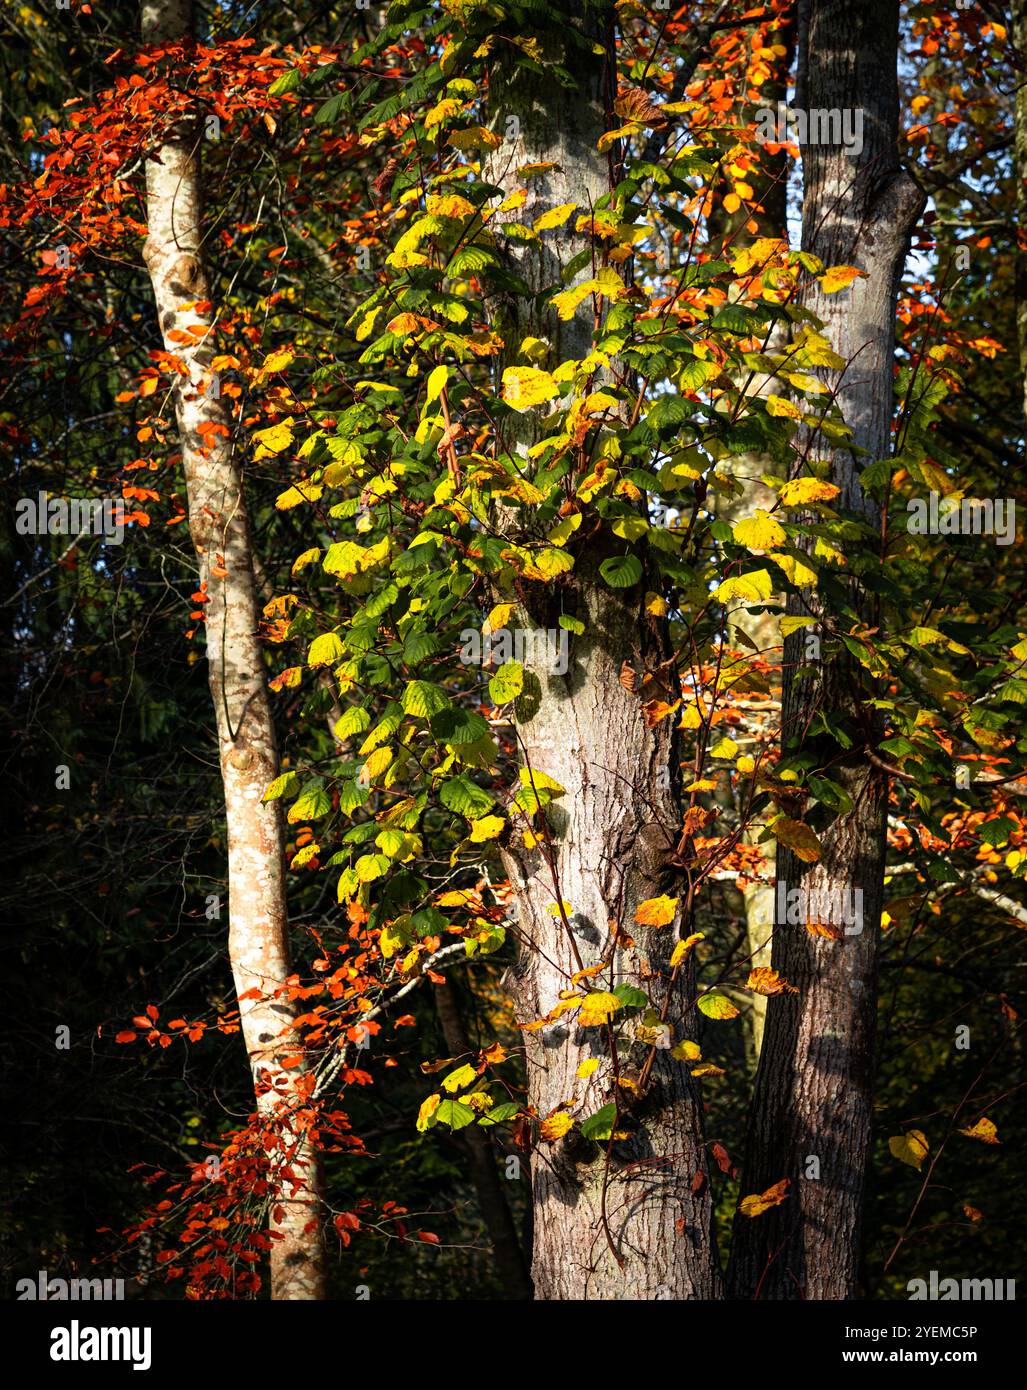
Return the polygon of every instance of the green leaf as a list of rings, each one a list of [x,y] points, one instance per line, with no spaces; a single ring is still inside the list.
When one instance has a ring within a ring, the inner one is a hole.
[[[600,572],[603,578],[613,588],[625,588],[634,585],[642,578],[643,568],[640,560],[634,554],[607,558],[600,566]]]
[[[594,1141],[601,1141],[611,1138],[617,1113],[616,1105],[611,1101],[581,1123],[581,1134],[587,1139]]]
[[[723,1020],[733,1018],[738,1015],[739,1010],[725,995],[712,991],[701,996],[697,1002],[699,1010],[706,1016],[715,1019]]]
[[[440,800],[444,806],[469,820],[478,819],[491,809],[493,802],[492,797],[473,782],[467,774],[461,774],[443,783],[440,789]]]
[[[475,1121],[475,1112],[473,1108],[459,1101],[446,1099],[442,1101],[438,1106],[435,1117],[437,1121],[448,1125],[454,1130],[459,1130]]]
[[[993,847],[1007,843],[1011,834],[1017,829],[1017,823],[1007,816],[1001,816],[981,824],[978,831],[981,841]]]
[[[324,789],[320,779],[305,785],[300,794],[289,810],[287,817],[288,822],[293,824],[317,819],[329,813],[331,809],[331,799]]]
[[[441,710],[430,719],[430,726],[433,736],[443,743],[460,746],[470,744],[488,734],[489,726],[486,720],[477,713],[454,706]]]
[[[340,661],[346,653],[341,639],[337,633],[332,632],[320,635],[312,642],[308,651],[307,664],[311,666],[323,666],[332,665]]]
[[[495,675],[489,679],[489,691],[494,704],[500,705],[515,699],[523,692],[523,668],[520,662],[509,661],[502,664]]]
[[[297,774],[294,770],[290,770],[271,780],[262,797],[262,802],[269,802],[288,794],[298,780]]]
[[[479,1125],[486,1126],[497,1124],[513,1118],[519,1113],[521,1106],[516,1102],[504,1102],[492,1108],[479,1121]]]
[[[449,699],[441,688],[428,682],[414,680],[408,683],[403,696],[402,706],[405,714],[428,719],[449,707]]]
[[[621,984],[612,991],[625,1008],[641,1008],[649,1005],[649,998],[645,991],[627,984]]]
[[[343,741],[367,729],[370,724],[370,713],[362,706],[353,706],[346,710],[334,726],[334,735],[338,740]]]

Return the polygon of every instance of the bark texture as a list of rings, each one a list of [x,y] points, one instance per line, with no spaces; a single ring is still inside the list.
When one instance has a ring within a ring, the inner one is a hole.
[[[778,852],[778,883],[807,890],[863,891],[863,931],[833,941],[777,919],[772,963],[800,992],[770,999],[742,1179],[742,1195],[763,1191],[785,1177],[791,1180],[789,1199],[758,1218],[737,1217],[728,1282],[734,1297],[833,1299],[851,1298],[856,1290],[860,1229],[871,1122],[876,985],[876,950],[882,901],[888,781],[866,758],[878,732],[863,702],[867,693],[865,672],[848,659],[826,660],[800,680],[803,633],[785,639],[783,723],[785,749],[811,751],[849,795],[854,809],[837,814],[818,806],[808,817],[824,846],[820,861],[806,865],[782,847]],[[860,466],[889,453],[896,294],[912,228],[923,207],[922,193],[897,160],[897,0],[809,0],[800,29],[800,89],[805,109],[863,110],[865,139],[859,155],[828,145],[804,147],[803,246],[829,265],[857,265],[867,273],[847,291],[826,297],[814,280],[802,302],[824,322],[833,347],[848,363],[843,371],[825,373],[862,455],[816,440],[812,455],[831,458],[833,480],[843,489],[838,504],[861,513],[876,527],[877,508],[860,487]],[[843,752],[833,739],[807,733],[816,711],[857,732],[850,750]],[[810,602],[812,611],[830,618],[830,604],[818,590]],[[855,587],[851,595],[867,619],[875,615]],[[790,612],[807,612],[801,600],[790,600]]]
[[[659,1009],[666,1002],[675,1042],[695,1031],[692,973],[682,970],[669,1001],[669,957],[685,918],[655,932],[634,925],[637,904],[662,893],[687,895],[683,870],[670,862],[678,841],[680,810],[663,772],[677,768],[669,720],[647,731],[637,697],[620,680],[625,662],[637,673],[656,669],[670,654],[662,625],[643,611],[644,581],[630,590],[612,590],[598,575],[606,543],[593,536],[578,540],[573,571],[559,585],[521,585],[517,624],[554,630],[561,611],[581,619],[585,633],[571,640],[568,672],[528,671],[524,693],[515,708],[521,766],[548,774],[567,790],[548,807],[549,843],[529,851],[512,841],[505,858],[517,899],[522,947],[516,990],[519,1017],[526,1022],[549,1014],[578,971],[609,962],[591,988],[627,983],[646,989]],[[573,1096],[577,1113],[588,1116],[616,1098],[627,1141],[592,1144],[573,1131],[555,1143],[540,1142],[533,1159],[535,1292],[540,1299],[676,1299],[713,1297],[719,1294],[700,1097],[687,1068],[658,1049],[641,1093],[614,1080],[638,1083],[651,1051],[639,1043],[622,1045],[612,1062],[605,1028],[580,1028],[572,1019],[527,1034],[529,1101],[542,1119]],[[489,76],[492,127],[507,140],[491,157],[484,177],[507,191],[520,184],[515,171],[526,162],[553,161],[558,168],[528,182],[528,200],[516,217],[527,224],[554,205],[574,201],[584,214],[610,188],[610,161],[595,148],[606,126],[610,73],[603,56],[612,10],[563,0],[533,36],[575,78],[571,89],[501,56]],[[565,323],[522,293],[493,308],[510,362],[528,334],[549,342],[548,369],[590,350],[594,323],[591,299]],[[573,216],[557,233],[545,233],[543,251],[512,242],[503,248],[508,266],[535,292],[559,284],[560,268],[590,243]],[[515,421],[507,445],[524,451],[534,440],[529,412]],[[600,1066],[585,1080],[577,1076],[579,1064],[595,1057]],[[513,526],[513,516],[498,516],[499,529]]]
[[[189,527],[208,600],[205,606],[208,671],[216,724],[227,821],[229,865],[229,953],[260,1114],[278,1129],[284,1148],[278,1178],[282,1185],[270,1224],[272,1297],[304,1301],[323,1297],[323,1260],[319,1230],[318,1165],[304,1131],[309,1076],[304,1066],[283,1070],[280,1058],[297,1051],[292,1003],[275,995],[291,972],[281,818],[277,803],[261,804],[263,791],[278,772],[278,754],[258,632],[259,618],[250,527],[228,416],[219,398],[209,391],[213,347],[205,335],[186,347],[176,340],[176,331],[210,327],[210,287],[204,259],[198,127],[188,120],[173,128],[146,162],[148,235],[143,249],[165,347],[182,365],[174,400],[188,497]],[[148,44],[191,40],[191,5],[185,0],[150,0],[142,6],[142,34]],[[260,998],[242,997],[257,988]]]

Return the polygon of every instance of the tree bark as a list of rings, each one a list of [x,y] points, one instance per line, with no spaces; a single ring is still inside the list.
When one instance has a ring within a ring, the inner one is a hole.
[[[530,670],[515,714],[521,767],[546,773],[566,789],[548,808],[549,842],[529,851],[511,840],[504,855],[517,902],[522,946],[516,1001],[522,1022],[548,1015],[578,971],[609,962],[587,985],[602,991],[624,982],[646,990],[658,1010],[668,998],[670,953],[687,918],[682,907],[673,926],[656,930],[635,926],[635,908],[644,899],[678,890],[681,871],[668,862],[677,842],[682,813],[665,774],[678,772],[670,719],[647,731],[637,697],[620,681],[623,666],[653,670],[670,655],[665,628],[644,609],[645,580],[630,590],[612,590],[598,574],[608,543],[594,537],[574,552],[576,565],[562,586],[521,584],[516,622],[530,628],[555,630],[560,611],[580,618],[585,633],[572,639],[567,674]],[[528,1099],[540,1119],[573,1097],[579,1119],[617,1099],[624,1141],[590,1143],[575,1129],[554,1143],[542,1140],[533,1159],[534,1241],[533,1280],[540,1299],[675,1299],[715,1297],[719,1291],[700,1097],[686,1065],[657,1050],[641,1096],[616,1081],[640,1078],[649,1051],[640,1043],[623,1043],[612,1058],[606,1030],[558,1020],[539,1032],[527,1032]],[[540,18],[536,37],[549,62],[558,61],[575,77],[573,89],[517,64],[504,43],[488,78],[491,124],[507,140],[490,158],[484,177],[507,192],[521,185],[515,170],[525,163],[553,161],[557,168],[527,182],[528,200],[516,216],[527,224],[552,206],[572,201],[586,213],[611,187],[608,157],[597,152],[611,76],[602,53],[613,8],[564,0]],[[590,352],[594,322],[590,298],[567,323],[519,294],[492,315],[512,362],[526,334],[549,342],[548,368]],[[546,233],[542,252],[513,241],[504,248],[507,266],[536,292],[559,283],[559,269],[591,242],[572,217],[556,234]],[[675,1042],[695,1031],[694,976],[683,969],[667,1007]],[[532,441],[529,413],[516,418],[521,437],[506,441],[523,452]],[[594,1058],[600,1065],[587,1079],[576,1075],[581,1063]],[[512,516],[496,521],[506,531]]]
[[[175,387],[175,406],[188,498],[189,526],[208,600],[205,606],[208,672],[216,724],[227,821],[229,866],[229,952],[259,1112],[279,1139],[270,1205],[272,1298],[308,1301],[324,1297],[324,1272],[320,1233],[318,1162],[305,1131],[311,1078],[304,1064],[285,1071],[280,1060],[300,1048],[293,1027],[296,1009],[285,997],[276,997],[291,972],[281,816],[277,803],[261,804],[263,790],[278,773],[278,755],[261,648],[250,525],[228,415],[221,401],[208,392],[213,351],[209,332],[184,347],[175,338],[183,329],[211,329],[209,279],[204,259],[198,125],[187,120],[171,129],[146,163],[148,234],[143,250],[165,345],[184,369]],[[142,8],[142,35],[147,44],[188,42],[193,38],[190,0],[146,0]]]
[[[458,1141],[464,1141],[480,1211],[492,1244],[498,1274],[507,1299],[530,1300],[533,1292],[530,1275],[504,1188],[496,1168],[496,1158],[489,1133],[476,1125],[471,1125],[453,1136]],[[439,1020],[450,1056],[466,1059],[472,1050],[465,1034],[454,988],[446,981],[435,986],[435,999]]]
[[[850,797],[853,810],[834,813],[821,806],[808,816],[823,845],[821,860],[806,865],[782,846],[778,850],[778,883],[805,890],[863,891],[863,931],[833,941],[776,918],[772,966],[800,991],[771,998],[755,1090],[742,1181],[742,1196],[762,1192],[785,1177],[791,1180],[788,1199],[756,1219],[737,1215],[728,1284],[734,1297],[836,1299],[852,1297],[856,1288],[861,1217],[871,1123],[877,941],[882,903],[888,781],[865,757],[879,734],[863,701],[869,693],[864,670],[847,657],[822,661],[812,679],[796,680],[804,639],[801,631],[785,640],[782,730],[785,752],[811,752]],[[803,246],[828,265],[857,265],[867,273],[846,291],[827,297],[813,279],[801,302],[824,322],[833,346],[848,362],[844,371],[823,373],[864,456],[817,441],[816,456],[831,458],[833,480],[843,491],[836,504],[860,513],[876,528],[878,509],[860,487],[858,458],[872,461],[890,453],[895,300],[911,231],[923,207],[922,193],[898,162],[897,0],[809,0],[807,27],[800,25],[800,85],[807,109],[863,110],[863,151],[849,156],[841,146],[804,146]],[[831,737],[806,733],[818,709],[834,723],[862,731],[846,752]],[[851,598],[866,618],[874,617],[869,601],[853,586]],[[829,617],[819,590],[810,601],[814,613]],[[791,598],[789,612],[806,612],[803,602]]]

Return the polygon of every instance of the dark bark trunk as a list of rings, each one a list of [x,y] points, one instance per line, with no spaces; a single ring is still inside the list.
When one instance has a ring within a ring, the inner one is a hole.
[[[782,737],[786,752],[811,752],[852,800],[853,810],[834,814],[820,806],[808,816],[824,847],[820,861],[808,865],[780,846],[777,883],[811,892],[862,891],[862,931],[832,940],[776,919],[772,964],[800,993],[770,999],[743,1171],[742,1196],[762,1192],[785,1177],[790,1179],[789,1199],[759,1217],[736,1216],[729,1282],[733,1297],[833,1299],[852,1297],[857,1279],[860,1226],[871,1123],[877,944],[882,900],[888,785],[866,756],[878,733],[864,700],[872,694],[865,671],[848,657],[823,660],[811,679],[795,680],[804,641],[801,631],[785,641]],[[860,486],[858,460],[872,461],[889,453],[896,293],[911,231],[924,203],[919,188],[898,163],[897,0],[810,0],[807,27],[801,25],[800,76],[806,109],[863,111],[863,150],[849,155],[840,145],[804,145],[803,246],[829,265],[856,265],[867,272],[846,291],[827,297],[814,280],[802,302],[824,322],[832,345],[848,364],[844,371],[824,373],[862,455],[816,440],[815,456],[831,458],[833,481],[843,489],[837,504],[862,514],[875,529],[879,512]],[[855,735],[852,748],[844,752],[831,737],[807,732],[817,710]],[[876,616],[853,580],[849,599],[868,620]],[[819,588],[810,601],[814,613],[830,616]],[[806,612],[805,603],[792,599],[788,611]]]
[[[507,1299],[531,1300],[533,1290],[527,1264],[520,1244],[509,1203],[496,1167],[496,1157],[488,1132],[474,1124],[454,1136],[466,1151],[481,1214],[492,1244],[498,1274]],[[464,1031],[455,991],[448,981],[435,986],[435,1000],[440,1023],[450,1055],[466,1061],[472,1050]]]

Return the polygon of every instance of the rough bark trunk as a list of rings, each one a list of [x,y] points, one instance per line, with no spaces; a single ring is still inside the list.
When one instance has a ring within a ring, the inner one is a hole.
[[[462,1140],[466,1149],[480,1211],[492,1244],[497,1269],[506,1297],[513,1300],[532,1299],[532,1284],[508,1200],[496,1167],[496,1157],[488,1132],[474,1124],[453,1136],[458,1142]],[[435,997],[438,1016],[450,1055],[466,1060],[472,1050],[465,1034],[455,992],[448,981],[435,986]]]
[[[804,637],[801,631],[785,640],[782,737],[789,752],[800,746],[831,765],[830,775],[850,796],[854,809],[835,814],[820,806],[809,818],[824,845],[820,861],[806,865],[780,846],[777,879],[789,889],[863,891],[863,931],[832,941],[776,919],[772,965],[800,991],[771,998],[752,1108],[741,1194],[762,1192],[785,1177],[791,1180],[788,1200],[757,1218],[736,1217],[729,1283],[733,1297],[832,1299],[851,1297],[856,1287],[860,1227],[871,1121],[877,944],[882,898],[888,785],[864,755],[877,734],[865,705],[866,676],[850,659],[824,660],[811,680],[796,681]],[[824,374],[867,462],[890,452],[895,299],[911,230],[924,204],[919,188],[898,163],[897,0],[811,0],[801,36],[800,70],[807,109],[863,111],[863,151],[850,157],[840,146],[804,146],[803,246],[829,265],[855,264],[867,272],[846,292],[826,297],[815,280],[802,302],[827,325],[827,335],[848,364],[844,372]],[[827,451],[820,440],[815,454],[832,458],[833,479],[843,490],[838,502],[877,523],[877,509],[860,487],[858,457],[848,450]],[[832,740],[805,735],[815,710],[865,732],[846,753]],[[854,593],[856,605],[869,617],[868,601]],[[814,612],[825,609],[814,595]]]
[[[281,819],[277,802],[262,806],[261,795],[278,771],[278,755],[261,648],[250,527],[227,414],[220,400],[207,393],[213,348],[205,336],[184,347],[174,337],[181,330],[210,327],[208,274],[204,263],[198,128],[190,121],[173,128],[146,162],[148,236],[142,252],[150,274],[163,341],[185,369],[175,389],[175,406],[188,498],[189,526],[208,600],[205,606],[208,671],[217,730],[229,845],[229,956],[240,1006],[241,1025],[261,1114],[276,1127],[283,1144],[270,1222],[272,1298],[305,1301],[323,1297],[324,1270],[319,1228],[318,1162],[302,1130],[307,1069],[282,1069],[281,1058],[297,1051],[293,1005],[275,994],[291,972]],[[151,44],[192,39],[190,0],[149,0],[142,6],[142,35]],[[253,988],[260,991],[259,998],[243,998]]]
[[[535,629],[555,629],[561,610],[584,622],[584,635],[572,639],[567,675],[533,670],[515,710],[521,765],[546,773],[567,789],[548,809],[552,844],[536,850],[508,847],[505,860],[517,900],[522,948],[517,1005],[523,1022],[547,1015],[577,972],[608,959],[610,967],[588,982],[598,990],[626,982],[647,990],[658,1010],[666,1001],[669,959],[683,921],[656,931],[634,926],[639,902],[680,887],[668,860],[677,842],[681,814],[665,773],[677,771],[669,720],[647,731],[637,698],[619,681],[623,663],[653,669],[670,655],[664,629],[643,610],[644,582],[630,590],[611,590],[598,575],[605,543],[594,539],[577,549],[575,567],[562,589],[524,584],[516,622]],[[539,1299],[706,1299],[719,1293],[700,1097],[687,1067],[658,1050],[644,1095],[620,1089],[621,1124],[632,1136],[611,1145],[589,1143],[575,1129],[555,1143],[541,1142],[533,1160],[534,1238],[533,1277]],[[501,55],[488,78],[493,128],[509,137],[490,159],[485,178],[508,191],[521,184],[515,170],[524,163],[554,161],[556,169],[527,183],[528,200],[516,216],[527,224],[553,205],[574,201],[585,212],[609,189],[609,162],[595,147],[604,127],[604,92],[610,77],[602,54],[613,10],[566,0],[553,7],[532,36],[575,77],[573,89]],[[572,1097],[579,1117],[596,1112],[617,1093],[614,1075],[638,1077],[647,1052],[640,1044],[623,1046],[612,1061],[605,1031],[562,1021],[527,1035],[529,1102],[543,1118]],[[589,352],[594,325],[590,300],[565,324],[524,295],[494,312],[510,361],[528,333],[549,341],[548,369]],[[573,217],[537,251],[512,242],[505,251],[509,265],[535,291],[559,282],[559,269],[590,242]],[[694,1031],[693,978],[683,969],[667,1008],[676,1041]],[[598,1059],[598,1069],[583,1080],[576,1071],[587,1059]],[[613,944],[621,925],[635,943]],[[523,450],[533,440],[526,432],[512,443]],[[570,904],[565,917],[556,905],[561,898]]]

